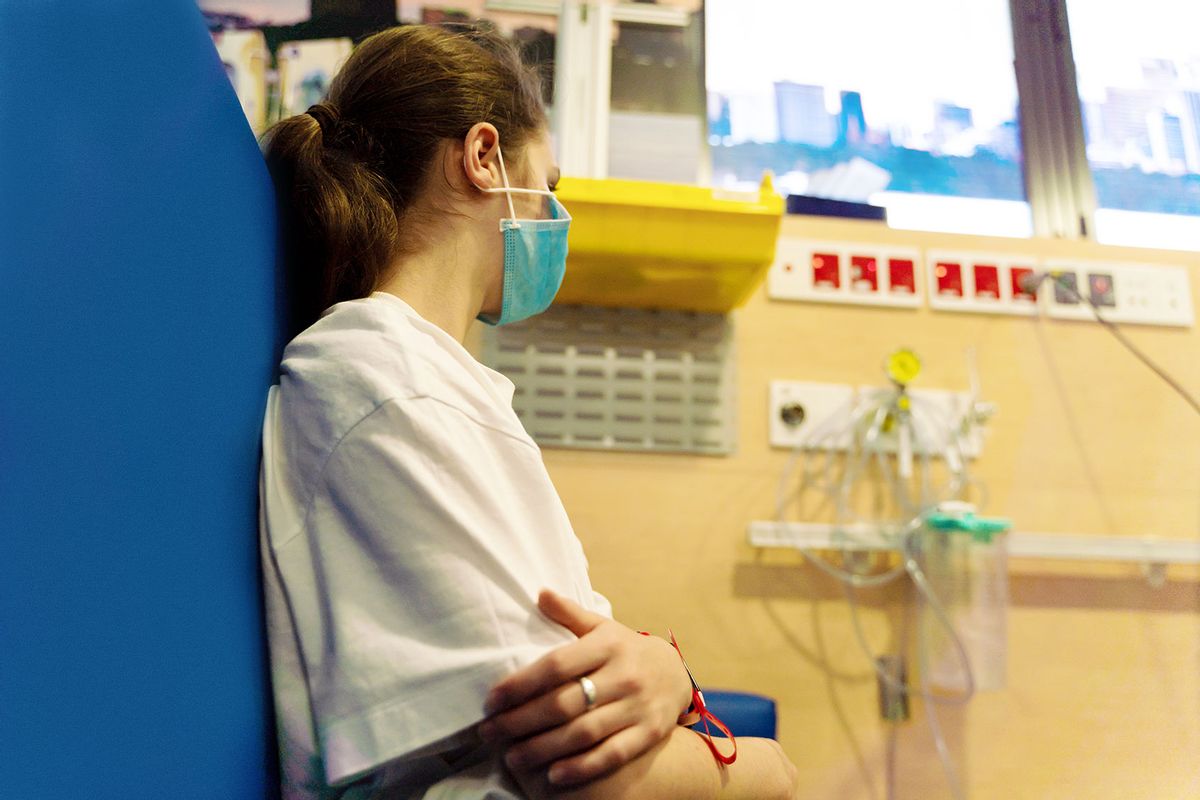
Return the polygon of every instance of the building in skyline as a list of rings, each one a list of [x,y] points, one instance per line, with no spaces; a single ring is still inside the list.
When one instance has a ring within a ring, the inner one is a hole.
[[[841,96],[841,108],[838,115],[837,146],[841,147],[859,145],[866,141],[868,129],[866,121],[861,93],[857,91],[842,91]]]
[[[789,81],[779,81],[774,84],[779,140],[790,143],[827,147],[833,145],[837,137],[837,122],[835,117],[825,109],[825,89],[821,86],[794,83]]]
[[[956,129],[960,132],[974,127],[973,113],[970,108],[950,103],[936,103],[936,121],[939,126]]]
[[[1171,114],[1161,114],[1163,128],[1165,157],[1173,170],[1179,171],[1184,169],[1186,155],[1185,151],[1181,118]]]
[[[956,150],[962,149],[964,135],[974,128],[973,111],[969,108],[951,103],[939,102],[935,104],[934,127],[928,139],[933,152],[942,152],[952,148]],[[967,143],[967,148],[973,148],[973,144]]]
[[[1106,91],[1106,99],[1101,108],[1105,137],[1094,149],[1093,159],[1100,163],[1114,165],[1130,165],[1139,153],[1144,160],[1151,157],[1149,120],[1154,112],[1162,107],[1164,94],[1161,90],[1140,88],[1130,89],[1108,87]]]
[[[1147,130],[1150,149],[1150,165],[1154,171],[1171,173],[1183,171],[1185,154],[1183,143],[1182,128],[1179,117],[1164,112],[1160,108],[1147,116]]]
[[[709,135],[724,139],[732,136],[731,110],[729,98],[714,92],[709,92],[707,100]]]
[[[779,141],[780,137],[775,98],[773,93],[747,92],[730,94],[726,98],[729,105],[730,139],[733,144],[752,142],[762,143]]]
[[[1200,174],[1200,91],[1184,91],[1182,95],[1183,105],[1183,112],[1181,116],[1181,123],[1183,131],[1185,164],[1189,172]]]
[[[1097,166],[1107,168],[1136,168],[1147,171],[1177,174],[1185,172],[1200,173],[1200,59],[1185,61],[1159,58],[1140,59],[1140,84],[1136,86],[1106,87],[1104,101],[1082,101],[1089,159]]]

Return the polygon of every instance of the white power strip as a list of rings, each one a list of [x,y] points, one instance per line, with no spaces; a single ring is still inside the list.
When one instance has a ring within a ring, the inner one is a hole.
[[[1048,271],[1061,274],[1059,279],[1069,281],[1084,299],[1084,303],[1048,279],[1041,293],[1049,316],[1056,318],[1089,320],[1095,317],[1086,300],[1090,298],[1099,305],[1102,317],[1112,322],[1189,328],[1194,325],[1194,313],[1189,276],[1186,267],[1099,262],[1078,262],[1048,261],[1043,268]]]
[[[918,308],[926,303],[935,310],[966,313],[1034,316],[1043,313],[1056,319],[1092,319],[1090,307],[1046,280],[1033,295],[1023,289],[1023,276],[1048,271],[1064,274],[1083,297],[1095,300],[1104,318],[1119,323],[1191,328],[1196,323],[1188,267],[1173,265],[1052,259],[1023,254],[920,249],[876,243],[816,241],[792,237],[779,237],[775,261],[767,275],[768,296],[774,300]]]

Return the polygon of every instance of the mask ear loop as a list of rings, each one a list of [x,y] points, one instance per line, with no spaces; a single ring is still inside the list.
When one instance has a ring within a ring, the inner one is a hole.
[[[510,213],[510,219],[516,220],[515,206],[513,202],[511,188],[508,180],[504,161],[498,141],[496,147],[499,164],[506,197]]]
[[[556,219],[570,220],[571,216],[557,199],[551,191],[525,188],[514,188],[509,185],[505,164],[498,142],[496,146],[502,180],[504,184],[503,188],[498,187],[485,189],[477,186],[480,191],[487,193],[505,192],[510,214],[509,220],[501,220],[500,225],[501,230],[521,227],[516,217],[515,208],[512,197],[513,194],[523,194],[545,196],[550,198],[556,205],[561,216]],[[464,154],[464,166],[466,163],[466,158]],[[510,223],[506,225],[506,221]]]

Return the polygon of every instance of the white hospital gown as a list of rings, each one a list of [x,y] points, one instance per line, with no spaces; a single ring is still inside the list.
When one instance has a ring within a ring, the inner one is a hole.
[[[513,383],[477,362],[459,343],[392,294],[378,292],[367,298],[336,304],[285,349],[279,385],[271,389],[264,422],[260,531],[272,672],[285,800],[378,797],[435,800],[518,798],[519,793],[493,757],[472,737],[487,691],[497,680],[574,637],[540,615],[535,607],[538,589],[549,587],[604,615],[610,614],[609,604],[590,587],[585,558],[538,451],[512,410]]]

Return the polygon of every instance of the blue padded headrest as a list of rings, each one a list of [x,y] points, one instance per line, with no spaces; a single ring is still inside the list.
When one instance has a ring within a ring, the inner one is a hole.
[[[777,717],[776,702],[771,698],[753,693],[724,690],[709,690],[704,692],[704,698],[708,709],[729,728],[735,737],[756,737],[777,739]],[[715,726],[710,725],[709,732],[715,736],[724,736]],[[694,730],[703,731],[704,727],[701,723],[691,726]]]
[[[274,216],[270,183],[260,153],[193,0],[0,0],[0,766],[0,797],[261,799],[271,792],[274,759],[257,562],[257,475],[261,416],[285,327],[275,271]]]

